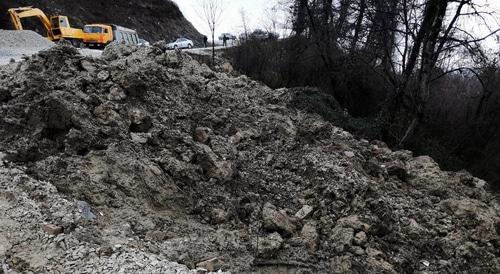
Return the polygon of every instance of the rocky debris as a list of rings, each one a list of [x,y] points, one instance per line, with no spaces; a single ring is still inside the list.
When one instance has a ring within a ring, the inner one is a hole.
[[[271,234],[270,234],[265,237],[261,238],[258,239],[257,244],[257,252],[260,257],[269,258],[276,257],[278,252],[282,245],[284,241],[280,235],[280,234],[276,232]]]
[[[210,134],[212,130],[210,128],[202,127],[197,127],[194,132],[194,140],[201,143],[207,143],[209,140]]]
[[[198,269],[200,268],[205,270],[209,272],[214,272],[219,270],[220,268],[221,270],[221,262],[219,258],[216,257],[214,258],[197,263],[196,266]]]
[[[296,231],[296,227],[292,220],[285,211],[281,210],[277,210],[275,206],[269,203],[265,203],[262,210],[263,228],[270,231],[277,231],[281,233],[285,236],[290,236]]]
[[[304,240],[305,244],[310,251],[313,252],[317,249],[318,245],[319,235],[316,228],[317,224],[314,222],[309,222],[303,226],[301,232],[301,236]]]
[[[103,60],[80,55],[73,47],[57,46],[11,66],[0,67],[0,151],[5,155],[0,162],[0,249],[0,261],[10,270],[18,272],[171,272],[198,273],[197,263],[219,258],[213,268],[236,273],[273,271],[311,273],[500,273],[499,203],[486,189],[485,183],[464,172],[445,172],[428,156],[413,157],[409,151],[391,151],[383,142],[360,140],[316,115],[294,108],[291,102],[309,91],[305,88],[272,90],[243,76],[232,76],[211,70],[181,52],[164,52],[156,46],[145,48],[110,45]],[[53,224],[62,228],[64,233],[50,235],[40,228],[40,224]]]
[[[44,224],[43,223],[42,228],[47,234],[51,235],[56,236],[62,233],[63,232],[63,228],[52,224]]]
[[[83,201],[79,201],[78,200],[77,205],[79,211],[85,219],[89,220],[93,220],[97,217],[95,215],[91,210],[90,206],[87,202]]]
[[[299,219],[297,220],[302,220],[306,218],[312,213],[314,209],[313,207],[308,205],[304,205],[295,215],[295,218]]]

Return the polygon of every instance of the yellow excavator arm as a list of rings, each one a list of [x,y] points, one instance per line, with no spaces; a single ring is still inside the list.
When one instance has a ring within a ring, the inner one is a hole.
[[[54,36],[52,32],[52,28],[51,23],[49,19],[44,12],[37,8],[27,7],[21,7],[19,8],[12,8],[8,10],[10,17],[15,29],[19,30],[23,30],[21,19],[31,17],[36,17],[40,20],[47,32],[47,36],[50,40],[54,40]]]

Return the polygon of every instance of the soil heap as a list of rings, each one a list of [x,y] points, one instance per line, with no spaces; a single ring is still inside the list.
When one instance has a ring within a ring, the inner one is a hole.
[[[500,206],[494,196],[485,190],[485,182],[465,172],[443,172],[430,157],[413,157],[410,151],[392,151],[382,142],[361,140],[315,115],[288,106],[308,90],[273,90],[245,77],[215,72],[180,52],[165,52],[156,47],[141,48],[112,44],[106,48],[101,60],[82,56],[71,46],[61,45],[40,53],[26,61],[0,68],[0,153],[0,262],[4,271],[63,272],[186,272],[191,269],[212,271],[278,273],[500,273]]]
[[[34,32],[29,30],[17,31],[4,30],[0,30],[0,64],[4,64],[9,63],[12,59],[16,60],[20,60],[23,55],[28,55],[34,54],[41,50],[47,49],[53,47],[55,44],[47,39]]]

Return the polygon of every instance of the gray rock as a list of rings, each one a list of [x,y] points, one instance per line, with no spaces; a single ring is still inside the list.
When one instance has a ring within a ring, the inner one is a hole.
[[[77,206],[80,212],[85,219],[90,220],[94,220],[96,219],[96,215],[93,213],[92,213],[90,205],[86,202],[84,201],[78,201],[77,204]]]
[[[257,242],[257,252],[260,257],[267,258],[271,258],[276,256],[278,251],[279,251],[283,243],[283,240],[279,233],[274,233],[270,234],[263,238],[259,238]]]
[[[304,241],[308,249],[312,252],[316,250],[318,245],[319,235],[316,228],[316,224],[313,222],[311,222],[304,225],[301,231],[301,237]]]
[[[270,231],[276,231],[281,233],[286,236],[290,236],[294,233],[296,229],[295,225],[285,211],[277,210],[275,206],[270,203],[266,203],[264,206],[262,211],[263,225],[264,228]]]
[[[308,217],[312,212],[314,208],[313,207],[308,205],[304,205],[295,215],[295,216],[298,220],[302,220]]]
[[[336,226],[332,231],[330,238],[332,244],[337,252],[342,252],[344,251],[351,246],[352,246],[354,235],[354,230],[351,228],[347,228]]]

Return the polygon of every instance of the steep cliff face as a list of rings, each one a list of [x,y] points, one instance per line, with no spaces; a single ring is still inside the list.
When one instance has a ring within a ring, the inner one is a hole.
[[[55,0],[41,0],[37,1],[25,0],[6,0],[0,2],[0,28],[10,29],[12,27],[6,12],[7,8],[26,6],[33,6],[41,9],[48,15],[65,15],[69,17],[72,25],[76,27],[81,27],[87,23],[96,23],[101,22],[117,24],[137,30],[142,38],[152,42],[163,39],[170,40],[178,36],[185,36],[197,41],[200,40],[201,34],[194,28],[190,22],[186,20],[176,4],[169,0],[151,0],[139,1],[121,0],[107,1],[89,0],[77,1]],[[37,28],[35,24],[32,28]]]

